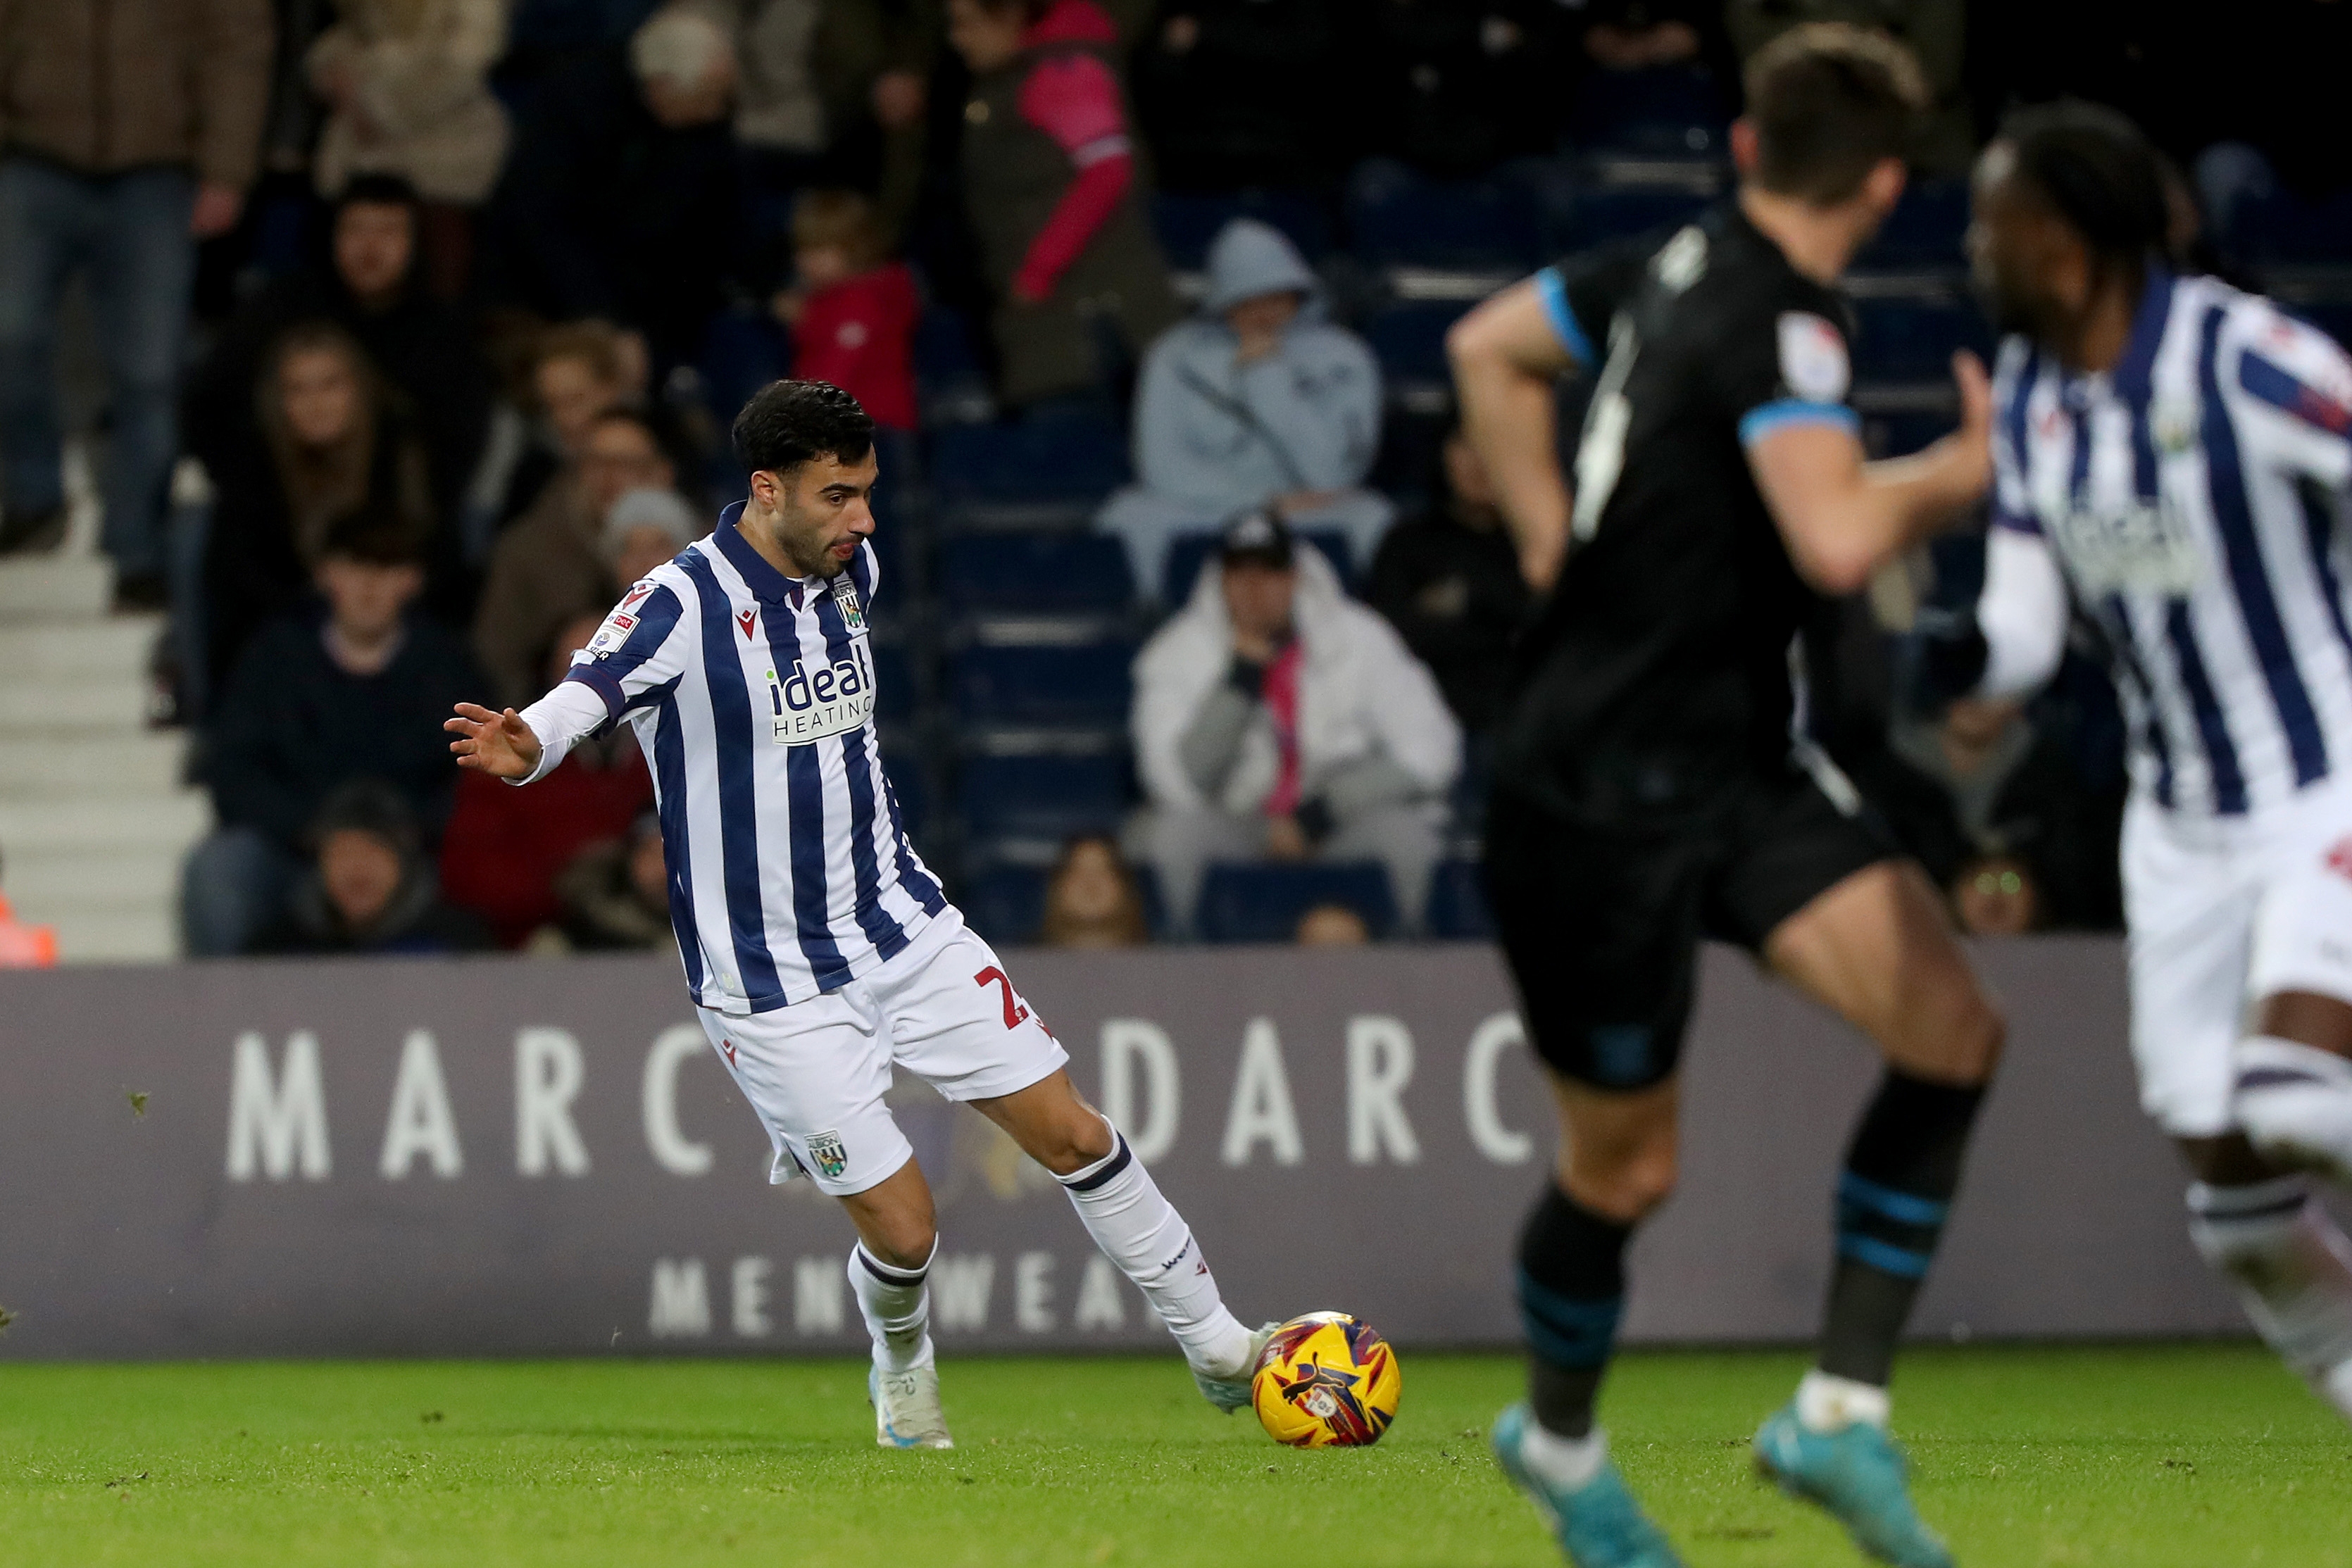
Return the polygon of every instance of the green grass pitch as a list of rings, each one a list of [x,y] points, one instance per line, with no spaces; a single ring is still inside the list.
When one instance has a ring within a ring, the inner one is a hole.
[[[0,1563],[53,1568],[96,1564],[545,1565],[781,1563],[816,1568],[1037,1564],[1538,1565],[1559,1561],[1531,1511],[1497,1479],[1479,1433],[1519,1383],[1510,1358],[1408,1354],[1402,1416],[1383,1443],[1364,1452],[1292,1452],[1202,1404],[1175,1360],[950,1360],[943,1386],[960,1448],[937,1455],[877,1451],[859,1366],[841,1362],[341,1363],[0,1367]],[[2352,1568],[2352,1434],[2256,1349],[2231,1346],[1932,1351],[1909,1357],[1898,1380],[1897,1425],[1911,1448],[1924,1510],[1952,1539],[1964,1568],[2036,1565]],[[1624,1469],[1696,1568],[1820,1568],[1859,1561],[1828,1523],[1749,1479],[1744,1437],[1792,1385],[1802,1361],[1786,1353],[1629,1355],[1613,1375],[1603,1406]]]

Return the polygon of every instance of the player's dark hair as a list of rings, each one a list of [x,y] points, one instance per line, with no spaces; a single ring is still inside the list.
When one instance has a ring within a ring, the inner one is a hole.
[[[2170,213],[2161,157],[2133,121],[2115,110],[2077,100],[2063,100],[2018,110],[2004,121],[1998,139],[2012,149],[2018,183],[2081,236],[2100,266],[2125,269],[2136,277],[2149,260],[2162,257],[2169,246]]]
[[[772,382],[750,398],[733,423],[732,439],[737,456],[748,472],[787,474],[818,456],[831,456],[844,463],[860,462],[873,447],[874,421],[852,395],[827,382],[783,380]]]
[[[320,554],[321,559],[337,559],[383,568],[421,566],[422,554],[415,530],[401,517],[396,507],[386,499],[372,497],[334,518],[326,528]]]
[[[1907,155],[1928,96],[1917,62],[1908,48],[1884,34],[1842,23],[1804,24],[1781,34],[1753,56],[1745,71],[1747,115],[1757,130],[1759,157],[1752,178],[1765,190],[1825,207],[1853,197],[1880,162]]]

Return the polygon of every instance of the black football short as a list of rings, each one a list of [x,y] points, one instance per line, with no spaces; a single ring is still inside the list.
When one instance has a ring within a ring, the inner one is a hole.
[[[1574,1082],[1616,1092],[1647,1088],[1674,1074],[1692,1002],[1699,943],[1711,936],[1759,951],[1772,929],[1845,876],[1903,852],[1868,808],[1842,811],[1810,774],[1792,763],[1784,772],[1750,774],[1703,822],[1667,829],[1571,820],[1498,790],[1486,829],[1486,879],[1503,947],[1516,979],[1533,1049],[1553,1071]]]

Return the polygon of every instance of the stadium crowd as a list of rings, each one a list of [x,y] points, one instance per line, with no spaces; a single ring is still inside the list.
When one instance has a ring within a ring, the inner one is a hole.
[[[18,0],[0,24],[0,554],[51,551],[66,533],[58,328],[69,285],[86,289],[104,382],[103,536],[121,609],[169,611],[162,680],[217,813],[184,873],[190,953],[625,949],[668,940],[649,775],[626,729],[579,750],[527,794],[450,768],[439,724],[458,697],[522,706],[562,668],[625,584],[697,538],[741,486],[724,432],[750,391],[785,373],[846,387],[879,424],[881,741],[919,842],[987,936],[1077,944],[1485,936],[1475,865],[1483,755],[1528,596],[1478,458],[1453,429],[1444,330],[1484,294],[1557,255],[1664,230],[1718,193],[1741,57],[1799,20],[1835,16],[1892,30],[1916,51],[1936,97],[1910,194],[1859,274],[1857,402],[1879,450],[1916,448],[1949,425],[1943,357],[1988,338],[1964,291],[1965,168],[2004,106],[2072,91],[2137,115],[2179,164],[2183,259],[2253,277],[2333,329],[2352,320],[2352,176],[2316,78],[2352,40],[2343,5],[2258,0],[2261,21],[2209,33],[2117,2],[2059,8],[1947,0]],[[1814,736],[1878,803],[1975,933],[2115,926],[2123,737],[2105,679],[2081,658],[2032,703],[1928,705],[1915,672],[1937,624],[1979,586],[1981,542],[1955,537],[1828,613],[1805,639]]]

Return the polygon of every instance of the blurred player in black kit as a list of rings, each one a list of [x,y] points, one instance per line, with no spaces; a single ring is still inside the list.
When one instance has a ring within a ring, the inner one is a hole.
[[[1926,878],[1878,829],[1850,785],[1800,731],[1791,643],[1819,596],[1849,594],[1915,542],[1968,517],[1990,482],[1990,395],[1981,364],[1958,357],[1960,430],[1911,459],[1866,463],[1852,409],[1841,273],[1896,204],[1923,88],[1912,57],[1885,37],[1825,23],[1786,33],[1749,65],[1747,116],[1733,131],[1738,196],[1652,252],[1562,264],[1499,294],[1457,325],[1449,342],[1471,435],[1496,478],[1527,576],[1549,596],[1523,643],[1514,696],[1500,728],[1486,846],[1489,891],[1532,1040],[1556,1090],[1562,1135],[1558,1169],[1521,1234],[1517,1281],[1531,1358],[1530,1399],[1500,1417],[1493,1437],[1501,1464],[1549,1518],[1577,1568],[1669,1568],[1680,1560],[1624,1489],[1591,1414],[1622,1309],[1627,1239],[1675,1183],[1678,1059],[1703,936],[1736,941],[1878,1043],[1885,1073],[1852,1140],[1836,1198],[1837,1252],[1818,1365],[1755,1437],[1756,1462],[1785,1489],[1826,1507],[1874,1557],[1914,1568],[1952,1561],[1915,1511],[1887,1427],[1891,1357],[1956,1190],[1968,1136],[2004,1036]],[[1572,369],[1598,377],[1569,486],[1552,448],[1553,383]]]

